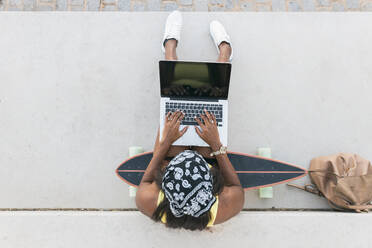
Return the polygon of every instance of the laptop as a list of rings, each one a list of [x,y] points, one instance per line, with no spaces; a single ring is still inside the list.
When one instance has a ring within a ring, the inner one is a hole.
[[[231,68],[231,63],[174,61],[162,60],[159,65],[161,95],[160,110],[160,140],[163,130],[165,117],[168,112],[174,112],[180,109],[185,115],[180,126],[180,130],[186,126],[190,126],[185,134],[172,145],[187,146],[209,146],[198,135],[193,126],[198,125],[194,118],[195,116],[199,117],[205,110],[215,115],[221,143],[227,147],[228,123],[228,96]]]

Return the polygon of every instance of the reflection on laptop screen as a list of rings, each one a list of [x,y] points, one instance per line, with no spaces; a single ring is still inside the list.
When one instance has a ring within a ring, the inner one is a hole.
[[[160,61],[159,64],[160,73],[161,93],[161,97],[192,98],[208,98],[227,99],[228,93],[231,69],[231,63],[182,62],[180,61]]]

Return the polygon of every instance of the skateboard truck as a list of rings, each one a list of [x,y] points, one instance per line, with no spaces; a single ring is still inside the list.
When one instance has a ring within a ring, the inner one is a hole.
[[[133,146],[129,147],[129,157],[132,157],[138,154],[140,154],[144,152],[144,149],[142,147],[138,146]],[[137,190],[137,188],[132,186],[129,186],[129,194],[130,198],[135,198]]]
[[[265,187],[263,188],[259,188],[259,197],[262,198],[273,198],[273,188],[271,187]],[[264,148],[258,148],[258,152],[257,150],[258,155],[262,157],[271,158],[271,148],[267,147],[262,147]]]

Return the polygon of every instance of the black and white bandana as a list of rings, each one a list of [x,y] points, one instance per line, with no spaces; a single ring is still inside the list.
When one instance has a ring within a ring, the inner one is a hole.
[[[215,196],[213,194],[213,181],[208,164],[198,152],[190,150],[185,150],[172,159],[166,168],[164,176],[162,180],[162,189],[170,203],[170,209],[175,217],[181,217],[185,215],[189,215],[194,217],[198,217],[204,213],[210,210],[211,207],[216,200]]]

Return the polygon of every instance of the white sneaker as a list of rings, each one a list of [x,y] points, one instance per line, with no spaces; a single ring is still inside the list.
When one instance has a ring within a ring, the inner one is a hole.
[[[231,55],[229,59],[231,63],[233,56],[233,50],[231,42],[230,37],[227,33],[224,27],[219,21],[215,20],[210,23],[210,34],[216,46],[218,53],[220,53],[219,46],[222,42],[228,42],[231,48]]]
[[[162,47],[162,51],[165,52],[164,43],[165,40],[168,39],[176,39],[178,43],[179,42],[182,25],[182,16],[180,11],[176,10],[169,14],[169,15],[167,18],[166,22],[164,35],[161,46]]]

